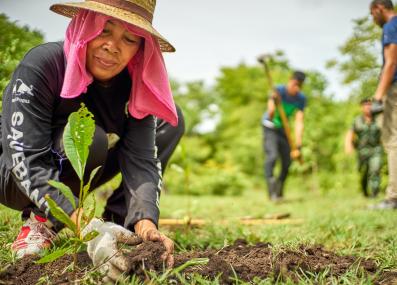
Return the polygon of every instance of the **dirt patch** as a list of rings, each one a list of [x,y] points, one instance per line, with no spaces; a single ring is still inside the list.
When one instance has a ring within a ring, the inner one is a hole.
[[[182,272],[186,276],[196,273],[209,279],[219,277],[222,284],[233,284],[233,280],[236,276],[240,279],[248,282],[256,278],[264,279],[269,278],[276,280],[291,280],[297,282],[302,274],[321,273],[327,277],[337,277],[342,275],[352,268],[358,268],[357,272],[366,275],[372,275],[379,271],[374,261],[352,256],[340,256],[319,246],[301,246],[295,250],[283,249],[273,252],[271,243],[259,243],[249,246],[245,240],[238,240],[232,245],[218,250],[214,249],[202,251],[194,251],[175,254],[175,268],[194,258],[209,258],[208,264],[188,267]],[[12,266],[0,276],[0,284],[35,284],[41,276],[47,275],[53,284],[70,284],[72,280],[81,279],[88,270],[91,263],[87,255],[81,254],[79,258],[79,268],[76,273],[70,272],[62,273],[72,261],[71,256],[66,256],[50,264],[38,265],[32,263],[33,259],[24,259]],[[136,275],[143,280],[147,278],[145,271],[153,271],[159,273],[164,272],[164,266],[160,257],[165,250],[161,243],[145,242],[130,251],[127,255],[131,265],[131,273]],[[393,284],[397,279],[397,274],[386,274],[378,279],[376,284]]]
[[[209,261],[207,265],[201,266],[198,270],[190,268],[184,272],[191,273],[196,272],[202,275],[210,278],[214,278],[222,272],[221,278],[222,284],[232,284],[235,276],[242,280],[249,282],[256,278],[264,279],[269,278],[276,280],[284,280],[288,279],[298,282],[300,276],[304,273],[320,273],[324,272],[327,277],[336,277],[340,276],[346,272],[353,266],[359,267],[364,274],[374,274],[377,270],[377,266],[373,260],[366,260],[351,256],[340,256],[324,249],[320,246],[310,247],[302,245],[296,250],[286,249],[273,253],[271,244],[267,243],[259,243],[255,245],[249,245],[243,240],[237,240],[234,245],[229,246],[217,251],[212,250],[196,255],[189,252],[186,259],[182,254],[176,257],[176,267],[189,259],[195,257],[208,257]]]
[[[28,285],[35,284],[42,278],[43,281],[48,280],[52,284],[69,284],[76,280],[82,280],[92,265],[92,262],[86,253],[80,253],[78,256],[78,260],[77,265],[74,271],[72,271],[71,265],[73,261],[73,257],[69,255],[58,259],[53,262],[45,264],[36,264],[33,262],[39,258],[35,257],[27,257],[20,260],[15,264],[11,266],[5,271],[0,274],[0,284],[9,284]],[[44,284],[48,284],[46,281]]]

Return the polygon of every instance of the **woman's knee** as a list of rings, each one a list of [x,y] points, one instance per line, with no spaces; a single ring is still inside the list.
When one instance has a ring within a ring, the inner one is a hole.
[[[177,104],[176,107],[176,108],[178,116],[178,125],[176,127],[176,136],[181,137],[182,137],[185,132],[185,122],[183,113],[181,109]]]

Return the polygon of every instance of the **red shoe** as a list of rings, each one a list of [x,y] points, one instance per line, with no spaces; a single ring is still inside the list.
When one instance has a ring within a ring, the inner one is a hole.
[[[36,215],[32,212],[29,218],[25,222],[20,231],[16,239],[11,246],[11,250],[15,252],[17,260],[25,256],[30,255],[35,255],[40,253],[44,249],[48,248],[52,245],[52,241],[56,234],[50,229],[51,225],[50,221],[47,219]]]

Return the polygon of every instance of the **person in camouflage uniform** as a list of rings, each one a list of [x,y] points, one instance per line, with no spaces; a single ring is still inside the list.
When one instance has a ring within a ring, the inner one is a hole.
[[[352,128],[348,132],[346,137],[345,148],[347,153],[352,153],[353,149],[356,149],[358,160],[358,169],[360,173],[360,181],[363,194],[367,197],[376,197],[380,190],[381,176],[380,172],[383,164],[383,149],[381,143],[381,130],[371,113],[371,105],[372,103],[370,99],[365,99],[361,101],[362,114],[356,117],[354,120]]]

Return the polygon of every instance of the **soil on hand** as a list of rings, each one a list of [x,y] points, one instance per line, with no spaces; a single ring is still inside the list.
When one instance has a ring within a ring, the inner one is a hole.
[[[196,273],[209,279],[215,279],[217,276],[222,284],[232,284],[237,275],[239,279],[250,282],[254,279],[291,280],[297,282],[303,273],[310,276],[310,273],[321,273],[327,277],[337,277],[342,275],[350,269],[357,269],[358,274],[372,275],[376,273],[378,269],[374,261],[352,256],[340,256],[319,246],[300,246],[296,250],[284,249],[273,251],[270,243],[259,243],[249,246],[245,240],[238,240],[232,245],[218,250],[214,249],[202,251],[196,251],[174,254],[176,268],[193,258],[209,258],[207,265],[199,265],[186,268],[183,272],[186,276]],[[87,255],[79,255],[79,271],[74,273],[60,274],[72,261],[71,256],[66,256],[50,264],[38,265],[32,263],[32,259],[23,259],[0,275],[0,284],[35,284],[41,276],[48,275],[52,284],[70,284],[74,278],[81,280],[87,270],[87,266],[91,263]],[[126,257],[130,260],[131,268],[131,273],[136,275],[143,280],[148,278],[147,271],[160,273],[164,271],[164,265],[161,257],[165,250],[161,243],[151,242],[146,242],[129,251]],[[382,280],[378,280],[376,284],[391,284],[397,276],[386,274]],[[386,280],[390,283],[382,283]]]

